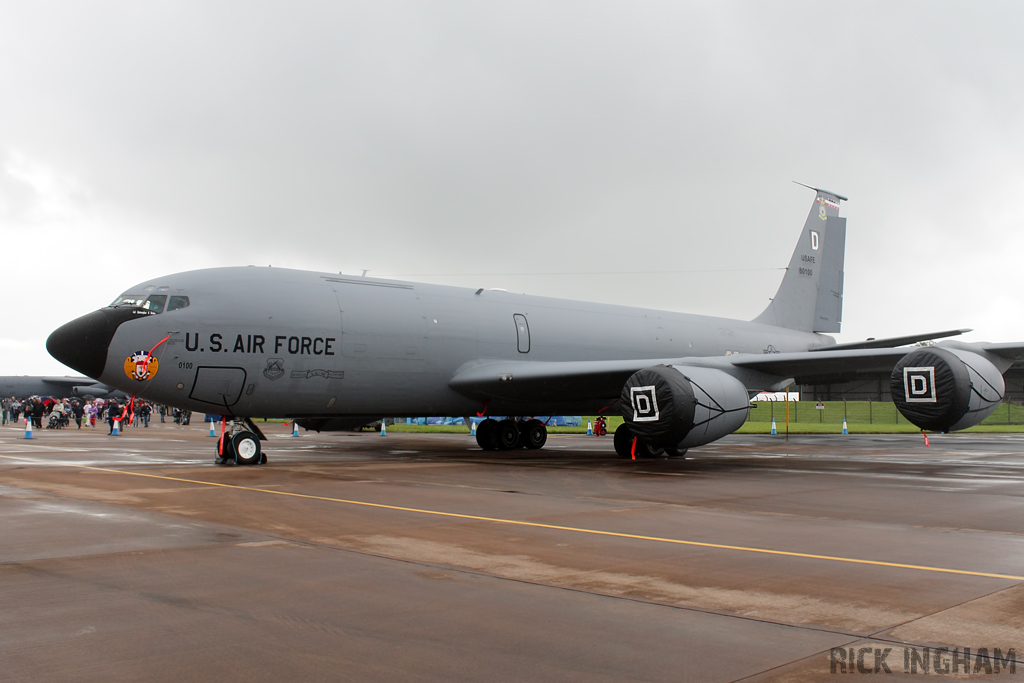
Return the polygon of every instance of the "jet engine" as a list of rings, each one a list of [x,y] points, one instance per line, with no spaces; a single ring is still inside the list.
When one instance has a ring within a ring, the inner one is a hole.
[[[93,384],[95,385],[75,386],[72,388],[72,392],[75,396],[84,397],[91,396],[95,398],[101,398],[106,396],[113,390],[109,386],[102,384]]]
[[[1001,373],[991,362],[978,354],[960,349],[928,347],[913,351],[902,358],[892,372],[890,386],[892,398],[898,409],[911,423],[924,430],[947,432],[963,429],[978,424],[997,408],[1005,393],[1005,384]]]
[[[745,422],[749,409],[749,394],[740,381],[720,370],[700,367],[659,365],[640,370],[629,378],[623,388],[620,402],[622,413],[629,430],[652,447],[682,450],[706,444],[721,438],[737,430]]]

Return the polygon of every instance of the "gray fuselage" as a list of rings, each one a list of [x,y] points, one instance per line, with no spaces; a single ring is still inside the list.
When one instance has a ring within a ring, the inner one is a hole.
[[[797,351],[835,343],[831,337],[745,321],[508,293],[273,268],[240,267],[192,271],[147,281],[125,292],[144,296],[157,291],[189,297],[188,308],[134,318],[116,327],[99,380],[144,398],[191,410],[251,417],[295,416],[302,417],[469,415],[488,409],[490,414],[583,414],[606,406],[617,397],[579,402],[484,405],[449,388],[449,381],[461,368],[490,361],[577,361],[684,358]],[[131,358],[140,359],[166,337],[151,353],[157,361],[133,376]]]

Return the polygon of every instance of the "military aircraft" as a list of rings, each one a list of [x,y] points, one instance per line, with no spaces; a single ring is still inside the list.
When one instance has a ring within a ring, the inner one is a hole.
[[[218,462],[265,463],[254,418],[285,416],[312,430],[348,429],[390,415],[443,415],[516,416],[481,422],[476,437],[482,449],[543,448],[547,429],[536,415],[621,413],[626,420],[613,437],[620,457],[675,456],[734,432],[744,421],[754,392],[874,376],[888,377],[894,402],[907,419],[924,430],[951,431],[975,425],[996,409],[1005,392],[1002,375],[1024,352],[1024,344],[942,342],[928,347],[898,348],[907,344],[961,334],[959,330],[840,344],[827,334],[841,331],[846,220],[838,215],[842,196],[816,187],[816,196],[777,294],[759,317],[747,321],[383,279],[251,266],[198,270],[161,277],[130,287],[110,305],[59,327],[46,341],[50,354],[75,370],[133,395],[177,407],[226,415],[225,435],[218,443]]]
[[[71,398],[76,397],[87,398],[129,398],[124,393],[88,377],[52,376],[0,376],[0,396],[5,397],[26,398],[32,396],[49,396],[55,398]]]

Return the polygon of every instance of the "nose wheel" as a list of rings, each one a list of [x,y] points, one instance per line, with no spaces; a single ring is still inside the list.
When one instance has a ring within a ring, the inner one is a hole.
[[[268,461],[262,451],[259,435],[248,429],[246,423],[241,421],[232,421],[226,428],[216,444],[217,457],[214,464],[223,465],[229,464],[240,465],[251,465],[264,464]]]

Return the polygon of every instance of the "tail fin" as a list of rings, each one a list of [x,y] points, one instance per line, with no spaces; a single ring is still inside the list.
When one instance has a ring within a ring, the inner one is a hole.
[[[838,216],[840,202],[848,198],[822,189],[815,189],[817,194],[786,273],[776,295],[768,306],[753,322],[810,332],[839,332],[841,327],[846,227],[846,219]]]

